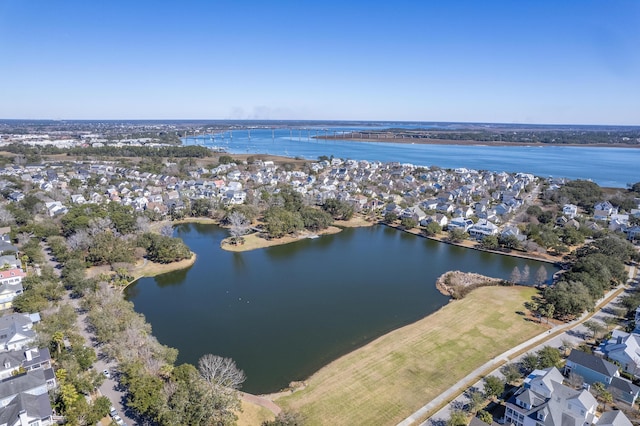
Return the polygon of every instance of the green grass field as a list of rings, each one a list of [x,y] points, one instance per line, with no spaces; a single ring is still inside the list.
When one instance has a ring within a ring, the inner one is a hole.
[[[417,322],[390,333],[324,367],[310,378],[305,389],[283,397],[276,401],[282,408],[302,412],[310,425],[394,425],[446,390],[469,373],[489,360],[544,330],[541,325],[527,320],[515,312],[524,310],[523,303],[536,293],[536,289],[521,287],[484,287],[473,291],[463,300],[452,302],[437,312]]]

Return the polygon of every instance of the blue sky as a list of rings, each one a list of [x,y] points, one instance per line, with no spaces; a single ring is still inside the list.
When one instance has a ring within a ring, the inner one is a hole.
[[[306,119],[442,121],[640,125],[640,0],[496,1],[311,1],[100,1],[0,0],[0,118],[107,119]]]

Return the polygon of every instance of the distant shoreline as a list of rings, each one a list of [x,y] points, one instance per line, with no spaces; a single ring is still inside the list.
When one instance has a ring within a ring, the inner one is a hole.
[[[560,147],[583,147],[587,148],[591,147],[610,148],[631,148],[640,149],[640,144],[624,144],[620,143],[612,144],[601,143],[583,144],[553,143],[548,143],[532,142],[528,143],[516,142],[492,141],[458,140],[417,138],[383,138],[351,138],[348,133],[338,136],[314,136],[315,139],[359,142],[376,143],[418,144],[419,145],[450,145],[473,146],[519,147],[543,147],[547,146]]]

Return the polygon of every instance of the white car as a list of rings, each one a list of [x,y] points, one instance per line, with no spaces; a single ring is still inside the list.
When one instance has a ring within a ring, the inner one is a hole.
[[[113,417],[117,415],[117,409],[116,411],[115,407],[111,406],[109,410],[109,413],[111,417]]]
[[[113,422],[114,420],[116,424],[120,425],[124,425],[124,422],[120,416],[116,414],[117,415],[113,416]]]
[[[104,369],[106,370],[103,370],[103,374],[106,378],[110,378],[110,373],[108,369]]]

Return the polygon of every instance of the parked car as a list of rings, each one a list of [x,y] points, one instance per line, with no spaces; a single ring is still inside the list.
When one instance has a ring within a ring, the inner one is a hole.
[[[120,416],[116,414],[117,415],[113,416],[113,422],[114,420],[117,425],[124,425],[124,422]]]
[[[108,369],[104,369],[106,370],[103,370],[103,374],[106,378],[110,378],[111,376],[111,375]]]
[[[109,410],[109,414],[112,418],[113,417],[117,415],[117,409],[116,411],[115,407],[111,406]]]

